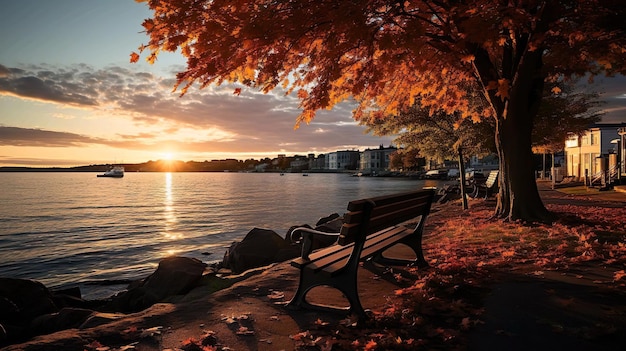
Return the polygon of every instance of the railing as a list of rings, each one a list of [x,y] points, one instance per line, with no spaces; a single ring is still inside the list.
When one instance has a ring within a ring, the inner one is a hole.
[[[589,177],[589,186],[592,186],[600,184],[603,185],[606,183],[611,183],[615,181],[618,177],[619,167],[616,165],[605,171],[600,171],[594,174]]]

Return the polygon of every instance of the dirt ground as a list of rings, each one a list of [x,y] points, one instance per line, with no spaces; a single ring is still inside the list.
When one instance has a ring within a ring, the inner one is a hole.
[[[360,297],[364,308],[372,310],[372,322],[357,326],[352,318],[343,314],[303,310],[289,310],[284,305],[294,293],[298,283],[298,271],[285,262],[230,278],[233,283],[230,287],[211,294],[208,286],[202,286],[171,302],[158,304],[147,310],[99,327],[81,330],[69,330],[38,337],[24,344],[8,346],[1,350],[211,350],[215,349],[236,350],[389,350],[437,349],[449,350],[626,350],[626,294],[623,286],[615,283],[615,270],[624,267],[623,263],[607,265],[594,259],[554,269],[540,270],[525,261],[468,272],[461,268],[455,275],[453,270],[439,271],[434,261],[428,269],[368,267],[359,270],[358,280]],[[548,184],[540,184],[540,193],[546,204],[563,204],[601,208],[623,208],[626,204],[626,193],[596,194],[554,191]],[[332,304],[345,304],[343,297],[330,289],[317,289],[311,295],[311,299]],[[459,204],[453,202],[434,208],[432,225],[438,225],[448,214],[459,212]],[[424,243],[428,257],[428,245],[442,238],[428,236],[428,226]],[[430,296],[417,292],[420,288],[431,291]],[[446,280],[435,277],[445,271]],[[396,255],[406,255],[405,251],[397,250]],[[469,206],[485,206],[472,201]]]

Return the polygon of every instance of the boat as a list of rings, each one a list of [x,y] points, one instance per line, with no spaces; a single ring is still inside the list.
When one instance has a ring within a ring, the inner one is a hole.
[[[98,174],[97,177],[105,177],[116,178],[120,178],[124,177],[124,167],[122,166],[115,166],[102,174]]]

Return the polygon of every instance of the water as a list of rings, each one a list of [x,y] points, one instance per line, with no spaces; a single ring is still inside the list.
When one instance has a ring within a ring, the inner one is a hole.
[[[249,173],[127,173],[123,179],[99,178],[93,173],[0,173],[0,276],[38,280],[50,288],[80,286],[85,298],[102,298],[122,289],[121,285],[108,285],[104,282],[140,279],[153,272],[162,258],[173,255],[197,258],[205,262],[220,260],[230,243],[241,238],[254,227],[272,229],[283,237],[290,226],[308,223],[312,225],[320,218],[335,212],[343,214],[349,200],[417,189],[437,184],[400,178],[351,177],[345,174],[311,174],[305,178],[301,174]]]

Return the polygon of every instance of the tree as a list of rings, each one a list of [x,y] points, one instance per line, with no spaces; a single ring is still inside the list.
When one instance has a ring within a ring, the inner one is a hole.
[[[599,122],[603,113],[598,109],[602,103],[599,99],[599,94],[595,92],[584,92],[579,88],[575,81],[553,83],[548,85],[534,125],[532,139],[533,151],[541,153],[553,153],[562,150],[567,139],[573,135],[582,136],[588,129],[590,125]],[[557,94],[546,92],[548,91],[557,91]]]
[[[416,150],[420,155],[439,160],[452,159],[457,157],[459,148],[463,149],[468,155],[485,155],[496,151],[493,140],[494,130],[493,125],[486,121],[475,123],[469,119],[459,120],[458,116],[447,114],[441,110],[431,115],[429,110],[422,108],[417,104],[407,110],[402,112],[396,116],[383,118],[362,118],[360,123],[368,127],[368,132],[372,132],[376,135],[397,135],[394,144],[401,146],[407,150]]]
[[[394,152],[390,156],[390,167],[393,169],[398,169],[406,171],[421,171],[425,163],[425,159],[419,154],[419,150],[413,148],[405,149],[401,148]]]
[[[147,2],[155,15],[142,23],[150,37],[149,44],[139,49],[149,49],[148,61],[154,62],[159,52],[180,50],[187,59],[187,69],[177,75],[177,87],[184,94],[195,81],[202,86],[235,82],[267,92],[281,85],[289,93],[296,91],[303,109],[296,122],[310,122],[318,109],[329,108],[352,96],[358,104],[353,117],[360,119],[364,112],[377,111],[381,117],[395,115],[420,99],[423,107],[475,120],[493,119],[496,130],[496,142],[500,163],[500,190],[496,212],[499,216],[513,220],[544,220],[550,217],[538,194],[532,167],[531,133],[541,100],[544,82],[577,74],[626,73],[626,39],[623,22],[626,12],[621,0],[477,0],[459,1],[307,0],[300,1],[262,0],[142,0]],[[487,102],[483,105],[468,104],[478,93]],[[131,53],[131,61],[138,60],[139,54]]]
[[[481,155],[493,152],[493,126],[487,121],[475,123],[469,119],[460,119],[454,115],[448,114],[440,110],[431,115],[430,111],[423,108],[418,103],[408,110],[402,112],[397,116],[385,118],[363,118],[360,123],[368,126],[368,131],[378,135],[399,135],[394,141],[397,145],[401,145],[408,150],[416,150],[421,154],[432,159],[442,160],[457,158],[459,167],[461,184],[465,184],[465,164],[464,155]],[[467,200],[465,196],[465,188],[461,187],[461,192],[464,210],[468,208]]]

